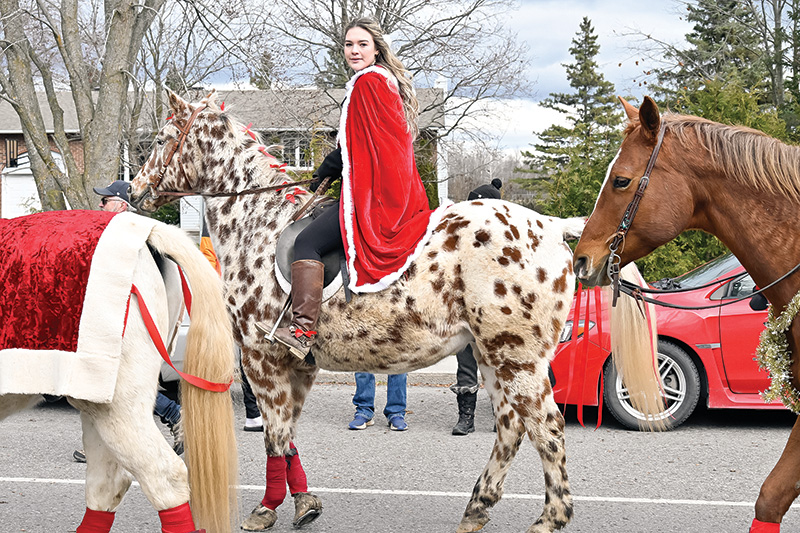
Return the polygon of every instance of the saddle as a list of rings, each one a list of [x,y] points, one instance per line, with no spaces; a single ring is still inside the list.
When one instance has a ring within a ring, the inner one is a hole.
[[[288,296],[291,292],[291,265],[294,260],[294,244],[299,233],[303,230],[326,209],[338,209],[338,202],[332,201],[327,201],[313,208],[310,214],[292,223],[283,230],[278,238],[275,257],[275,274],[280,287]],[[346,263],[343,250],[336,250],[323,256],[322,261],[324,265],[324,284],[322,300],[327,300],[337,292],[343,285],[345,288],[346,299],[349,303],[351,294],[348,288]]]

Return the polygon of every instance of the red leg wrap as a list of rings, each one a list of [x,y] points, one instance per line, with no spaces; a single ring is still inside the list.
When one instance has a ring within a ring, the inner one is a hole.
[[[115,517],[115,513],[113,512],[98,511],[87,508],[81,524],[77,528],[76,533],[109,533]]]
[[[193,520],[189,503],[186,503],[176,507],[159,511],[159,517],[161,521],[161,529],[162,533],[188,533],[195,532],[196,528]]]
[[[266,487],[265,495],[261,504],[270,509],[275,510],[284,501],[286,494],[287,470],[285,456],[267,456]]]
[[[308,492],[307,478],[301,463],[299,455],[295,446],[291,441],[290,443],[291,454],[286,456],[287,468],[287,480],[290,494],[292,495],[303,492]]]
[[[772,523],[762,522],[754,518],[749,533],[780,533],[780,523]]]

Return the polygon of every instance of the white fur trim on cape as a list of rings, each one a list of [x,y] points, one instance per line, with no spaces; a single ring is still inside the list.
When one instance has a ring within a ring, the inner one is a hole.
[[[344,218],[346,233],[346,240],[345,245],[348,251],[348,261],[349,287],[352,292],[357,293],[377,292],[387,288],[403,274],[414,260],[419,256],[444,214],[444,210],[452,204],[452,201],[439,207],[431,214],[426,232],[404,264],[399,270],[388,274],[375,283],[357,287],[357,273],[355,267],[356,250],[353,235],[352,217],[353,213],[353,205],[350,178],[349,152],[347,145],[346,127],[351,94],[356,81],[360,76],[372,72],[380,74],[397,89],[398,83],[394,75],[385,68],[377,66],[371,66],[356,73],[346,84],[346,94],[341,113],[337,143],[341,147],[343,167],[342,172],[342,188],[340,201],[345,214]]]
[[[0,394],[46,394],[71,397],[99,403],[109,403],[113,398],[122,349],[122,337],[128,300],[140,250],[145,246],[150,233],[157,221],[130,213],[122,213],[113,217],[99,239],[91,264],[80,322],[76,353],[56,350],[12,349],[0,350]],[[131,312],[136,312],[138,306],[132,301]]]

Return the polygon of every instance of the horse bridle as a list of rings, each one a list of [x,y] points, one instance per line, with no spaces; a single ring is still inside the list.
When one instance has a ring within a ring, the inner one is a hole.
[[[649,183],[649,179],[662,145],[665,132],[665,125],[662,121],[656,142],[634,197],[628,205],[615,233],[609,239],[610,243],[609,247],[610,253],[607,266],[607,273],[611,281],[613,294],[611,306],[615,306],[622,286],[622,291],[635,299],[662,306],[680,309],[697,310],[719,307],[736,303],[762,293],[781,282],[800,269],[800,262],[782,276],[766,286],[746,296],[717,304],[705,306],[683,306],[671,304],[643,296],[642,292],[657,293],[678,292],[641,288],[632,283],[620,280],[620,271],[621,257],[616,253],[620,246],[624,246],[624,240],[638,211],[640,202]],[[709,285],[720,283],[719,279]],[[695,290],[701,287],[696,287],[688,290]]]
[[[648,162],[644,173],[640,179],[639,185],[634,197],[628,205],[614,234],[609,238],[610,242],[609,246],[610,254],[607,265],[607,275],[611,279],[613,292],[612,306],[615,306],[620,290],[620,271],[621,257],[616,253],[621,245],[624,249],[624,240],[638,211],[640,202],[649,183],[650,175],[654,167],[663,142],[666,126],[662,120],[656,142]]]
[[[161,191],[157,190],[164,178],[167,169],[177,153],[179,170],[185,178],[185,172],[181,163],[181,156],[183,147],[192,125],[201,112],[208,107],[207,103],[203,103],[194,109],[183,129],[176,126],[180,132],[169,153],[160,168],[156,180],[148,184],[146,189],[136,203],[135,208],[149,197],[156,199],[159,195],[180,197],[189,196],[218,197],[228,197],[255,194],[263,192],[280,190],[294,186],[309,184],[315,180],[310,179],[269,186],[253,188],[234,192],[204,192],[190,191],[186,192],[170,191]],[[324,190],[331,177],[325,177],[317,189],[301,209],[292,219],[297,220],[303,216],[321,194],[317,191]]]

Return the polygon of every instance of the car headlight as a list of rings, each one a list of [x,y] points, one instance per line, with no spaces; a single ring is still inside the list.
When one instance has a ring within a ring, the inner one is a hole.
[[[559,339],[559,343],[567,342],[572,339],[573,329],[573,320],[568,320],[565,324],[561,332]],[[579,321],[577,331],[577,336],[580,337],[584,332],[584,321]],[[595,322],[589,320],[589,325],[588,329],[591,330],[595,326]]]

